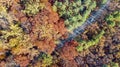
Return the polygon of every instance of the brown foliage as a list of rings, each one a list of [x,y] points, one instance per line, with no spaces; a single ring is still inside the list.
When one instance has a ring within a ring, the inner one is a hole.
[[[77,67],[77,65],[75,61],[76,60],[62,60],[58,63],[58,67]]]
[[[29,63],[30,61],[27,56],[21,55],[17,55],[19,56],[15,56],[14,61],[15,59],[16,63],[20,64],[20,67],[26,67]]]
[[[17,0],[16,2],[12,4],[9,8],[9,13],[15,16],[19,22],[20,21],[22,23],[28,22],[28,18],[22,11],[24,7],[23,5],[22,7],[20,3],[19,5],[20,1],[21,0]]]
[[[52,8],[50,4],[51,3],[46,3],[46,7],[42,10],[41,11],[41,12],[34,16],[35,17],[29,19],[32,24],[32,31],[30,35],[32,39],[30,40],[34,42],[34,45],[38,46],[41,50],[50,54],[54,49],[56,45],[55,44],[55,40],[57,39],[64,34],[66,30],[65,29],[64,23],[63,23],[64,21],[63,20],[59,20],[58,14],[52,10]]]
[[[79,45],[76,43],[78,42],[72,41],[70,42],[65,44],[65,46],[61,49],[60,54],[60,56],[64,59],[68,60],[72,60],[78,55],[78,51],[77,53],[75,46]]]
[[[5,61],[0,61],[0,67],[5,67],[5,63],[6,65]]]
[[[64,21],[63,19],[59,19],[59,17],[57,13],[52,10],[52,7],[50,3],[48,2],[46,1],[48,0],[43,0],[44,3],[45,1],[45,8],[35,15],[33,16],[29,16],[29,17],[22,12],[22,11],[24,8],[25,7],[19,4],[17,3],[19,2],[13,3],[13,4],[10,8],[9,13],[14,14],[15,16],[18,20],[19,21],[21,22],[24,28],[25,28],[27,29],[23,32],[25,32],[29,33],[31,41],[31,43],[32,41],[34,45],[38,46],[39,49],[45,52],[50,53],[54,50],[55,46],[56,46],[54,42],[60,37],[65,34],[66,30],[64,25]]]
[[[42,41],[35,41],[35,45],[39,47],[38,48],[42,51],[47,52],[45,53],[51,54],[54,49],[56,46],[53,40],[46,40]]]

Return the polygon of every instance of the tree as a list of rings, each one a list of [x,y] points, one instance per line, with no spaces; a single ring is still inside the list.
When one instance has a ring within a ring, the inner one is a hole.
[[[119,24],[120,20],[119,21],[120,17],[120,11],[116,11],[111,14],[106,16],[108,17],[105,18],[105,19],[107,23],[110,27],[113,27],[117,24]]]
[[[94,38],[88,41],[80,40],[81,41],[77,40],[79,43],[79,44],[76,48],[77,51],[80,52],[87,49],[92,46],[96,45],[102,37],[105,32],[104,31],[103,29],[101,32],[94,37],[92,37]]]
[[[101,0],[101,3],[102,5],[106,3],[108,1],[106,0]]]
[[[60,2],[56,1],[53,5],[54,10],[58,10],[57,11],[60,17],[64,19],[64,20],[68,22],[65,22],[66,25],[69,30],[72,31],[75,29],[73,28],[77,28],[77,27],[82,25],[86,20],[90,14],[92,10],[96,7],[96,2],[91,0],[83,0],[85,1],[77,0],[73,1],[65,0],[65,2]],[[64,7],[61,7],[62,6]]]

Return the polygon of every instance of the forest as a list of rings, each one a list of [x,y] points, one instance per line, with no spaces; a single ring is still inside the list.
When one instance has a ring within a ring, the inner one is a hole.
[[[0,67],[120,67],[120,0],[0,0]]]

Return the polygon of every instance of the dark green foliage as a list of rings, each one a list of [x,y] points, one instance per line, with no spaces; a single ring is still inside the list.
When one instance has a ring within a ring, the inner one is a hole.
[[[107,23],[110,27],[114,27],[116,24],[116,22],[120,22],[120,12],[118,11],[113,12],[112,14],[108,15],[107,16],[105,19]]]
[[[71,31],[79,26],[81,26],[86,20],[90,14],[92,10],[96,7],[96,1],[89,0],[85,0],[82,2],[81,0],[77,0],[73,1],[65,0],[65,2],[60,2],[56,1],[53,6],[54,11],[57,11],[58,12],[60,17],[64,19],[65,19],[65,24],[69,31],[70,30]]]
[[[101,32],[92,39],[88,41],[83,41],[85,40],[77,41],[81,44],[75,48],[78,50],[76,51],[80,52],[86,49],[87,49],[92,46],[97,44],[102,37],[105,32],[104,31],[103,29]]]
[[[117,24],[115,23],[119,24],[120,22],[120,11],[115,11],[115,12],[107,16],[105,19],[107,23],[110,27],[113,27]]]

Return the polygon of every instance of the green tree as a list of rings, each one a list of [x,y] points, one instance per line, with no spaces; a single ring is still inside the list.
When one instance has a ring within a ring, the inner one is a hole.
[[[77,51],[80,52],[87,49],[92,46],[96,45],[102,37],[105,32],[104,31],[103,29],[101,32],[94,37],[92,37],[94,38],[88,41],[80,40],[81,41],[77,40],[79,43],[79,44],[76,48]]]
[[[107,15],[107,17],[105,19],[107,23],[110,27],[114,27],[117,23],[118,25],[120,21],[120,11],[116,11],[114,12],[109,15]]]
[[[106,3],[108,1],[106,0],[101,0],[101,3],[102,5]]]
[[[30,16],[37,14],[39,11],[45,7],[45,4],[40,0],[34,0],[36,1],[32,0],[23,0],[25,6],[25,10],[24,8],[23,12]]]
[[[84,23],[93,9],[96,7],[96,2],[92,0],[85,0],[82,2],[81,0],[77,0],[73,1],[66,0],[63,2],[59,2],[58,0],[54,3],[53,8],[54,10],[58,12],[59,16],[65,20],[65,24],[68,29],[70,32],[73,31],[74,28],[76,28]]]

